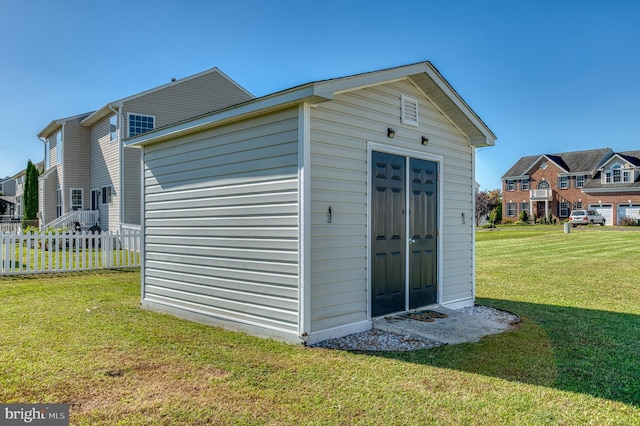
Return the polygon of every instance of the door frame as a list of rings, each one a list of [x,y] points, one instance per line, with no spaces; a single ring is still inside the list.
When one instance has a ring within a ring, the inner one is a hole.
[[[437,188],[438,192],[437,201],[437,233],[438,237],[437,244],[437,304],[442,303],[442,290],[443,240],[442,236],[443,222],[443,169],[444,157],[420,151],[367,141],[367,230],[366,234],[367,248],[366,253],[367,281],[367,319],[371,320],[372,287],[371,276],[371,209],[372,203],[370,190],[372,182],[371,164],[373,151],[403,156],[407,164],[411,158],[437,162]],[[405,256],[405,307],[406,311],[409,306],[409,256]],[[409,211],[410,196],[408,188],[405,200],[405,212]],[[409,235],[410,220],[405,220],[405,234]],[[409,253],[409,242],[407,237],[405,251]],[[408,163],[405,172],[407,179],[410,169]],[[411,180],[405,179],[408,185]]]

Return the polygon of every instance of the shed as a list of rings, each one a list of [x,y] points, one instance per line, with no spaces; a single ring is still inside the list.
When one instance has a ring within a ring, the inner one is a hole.
[[[146,308],[257,335],[308,344],[370,329],[374,318],[427,306],[440,305],[455,309],[473,305],[475,297],[474,248],[474,174],[475,148],[494,145],[496,137],[429,61],[415,64],[301,85],[130,138],[124,144],[143,149],[143,202],[142,305]]]

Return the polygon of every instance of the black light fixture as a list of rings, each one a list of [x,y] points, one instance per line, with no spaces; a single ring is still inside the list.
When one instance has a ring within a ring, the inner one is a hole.
[[[427,137],[426,136],[422,136],[421,139],[421,143],[426,146],[427,145],[429,141]]]
[[[388,128],[387,131],[387,137],[390,138],[394,138],[395,134],[395,130],[391,128]]]

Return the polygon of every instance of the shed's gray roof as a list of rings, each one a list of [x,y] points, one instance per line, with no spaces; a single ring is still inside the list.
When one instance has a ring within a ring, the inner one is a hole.
[[[604,160],[610,156],[613,152],[610,148],[601,148],[592,150],[578,151],[550,154],[543,154],[535,156],[531,156],[521,157],[502,177],[503,179],[520,176],[527,175],[532,166],[542,157],[546,157],[549,160],[555,163],[567,173],[581,173],[579,172],[591,173],[595,172],[602,162]]]

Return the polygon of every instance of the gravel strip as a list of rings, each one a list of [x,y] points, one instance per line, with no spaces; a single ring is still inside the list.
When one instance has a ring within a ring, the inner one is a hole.
[[[323,341],[309,346],[331,349],[368,352],[373,351],[409,351],[434,348],[446,344],[434,340],[397,334],[376,329],[372,329],[368,331],[353,334],[339,338]],[[520,322],[520,318],[515,314],[505,311],[489,307],[478,305],[461,309],[461,312],[508,324],[515,324]]]

